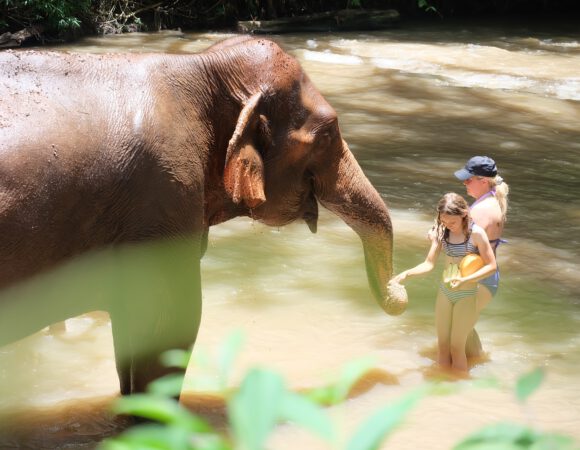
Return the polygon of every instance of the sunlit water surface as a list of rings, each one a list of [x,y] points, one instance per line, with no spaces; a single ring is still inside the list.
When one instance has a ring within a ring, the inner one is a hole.
[[[580,32],[481,26],[419,29],[403,27],[389,32],[280,36],[274,38],[299,59],[316,85],[338,112],[343,133],[358,161],[390,207],[395,227],[395,264],[397,272],[421,261],[427,251],[426,231],[431,223],[433,206],[444,191],[464,191],[452,174],[470,155],[485,153],[494,157],[511,188],[509,220],[498,256],[502,272],[501,290],[476,325],[488,356],[471,367],[472,379],[499,378],[501,386],[495,389],[464,388],[460,393],[425,399],[383,447],[398,449],[446,449],[483,425],[502,420],[530,423],[541,429],[567,433],[580,440],[580,308],[579,288],[580,179]],[[327,212],[322,212],[316,236],[301,222],[276,230],[242,218],[211,228],[207,255],[202,259],[204,311],[195,353],[215,350],[233,330],[243,330],[246,340],[230,382],[235,386],[249,367],[257,364],[279,370],[293,389],[320,386],[331,380],[345,363],[370,354],[379,369],[366,376],[364,388],[342,405],[329,409],[345,438],[376,409],[424,382],[440,376],[434,367],[435,339],[433,309],[438,274],[408,282],[409,309],[400,317],[386,317],[369,295],[359,239],[345,224]],[[0,381],[4,388],[0,402],[1,409],[21,412],[28,426],[19,438],[35,448],[65,446],[87,449],[118,427],[105,407],[118,392],[108,317],[102,313],[67,320],[66,330],[47,330],[0,351]],[[228,35],[167,33],[135,34],[88,40],[68,50],[87,52],[197,52]],[[292,425],[279,427],[269,443],[271,449],[328,449],[329,445]],[[547,379],[523,410],[514,398],[513,384],[517,376],[537,366],[546,367]],[[190,366],[187,379],[189,402],[199,408],[199,399],[191,391],[197,368]],[[3,445],[15,444],[7,437]]]

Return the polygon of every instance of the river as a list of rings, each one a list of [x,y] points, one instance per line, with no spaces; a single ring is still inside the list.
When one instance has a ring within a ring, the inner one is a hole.
[[[508,221],[497,257],[502,271],[500,290],[477,324],[487,357],[470,368],[472,380],[500,379],[500,387],[482,389],[467,386],[454,394],[425,398],[382,448],[444,450],[484,425],[503,420],[531,424],[541,430],[570,434],[580,441],[580,301],[579,292],[580,256],[580,30],[559,25],[539,28],[522,25],[442,24],[431,26],[406,26],[381,32],[275,36],[271,37],[297,58],[318,88],[337,111],[343,135],[368,177],[388,204],[395,226],[395,267],[397,272],[421,262],[428,250],[426,232],[432,222],[434,206],[443,192],[454,191],[464,194],[464,188],[452,175],[472,154],[492,155],[510,188]],[[374,358],[377,370],[365,380],[367,386],[343,404],[328,409],[346,437],[373,411],[438,375],[433,359],[435,353],[434,304],[437,274],[407,282],[410,305],[401,317],[385,316],[372,299],[367,285],[361,245],[355,233],[330,213],[322,211],[317,234],[311,234],[303,222],[270,229],[245,217],[211,228],[208,251],[202,261],[203,317],[195,353],[212,352],[234,330],[242,330],[246,340],[230,382],[235,385],[248,368],[259,363],[281,372],[293,389],[324,385],[348,362],[366,355]],[[44,331],[0,351],[0,375],[4,386],[26,386],[7,390],[0,401],[3,410],[20,409],[27,422],[37,424],[24,440],[34,448],[90,448],[115,427],[102,410],[118,392],[108,316],[93,314],[67,320],[65,332]],[[163,32],[131,34],[87,39],[65,50],[84,52],[199,52],[228,34]],[[331,448],[328,444],[292,425],[279,426],[269,442],[271,450]],[[536,367],[545,367],[546,379],[524,409],[517,402],[512,388],[518,376]],[[186,384],[191,391],[196,368],[190,365]],[[96,418],[85,423],[77,417]]]

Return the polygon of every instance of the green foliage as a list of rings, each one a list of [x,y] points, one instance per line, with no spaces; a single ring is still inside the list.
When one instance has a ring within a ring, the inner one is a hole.
[[[80,28],[82,19],[90,14],[91,6],[91,0],[0,0],[0,6],[5,12],[7,18],[9,17],[11,21],[20,23],[23,26],[30,26],[36,24],[43,24],[50,30],[55,30],[61,32],[71,31]],[[2,19],[5,27],[7,24],[6,19]]]
[[[579,450],[572,438],[556,434],[541,432],[530,427],[512,423],[498,423],[486,427],[470,436],[455,446],[452,450]],[[538,389],[542,382],[545,374],[543,368],[537,368],[519,377],[515,387],[515,395],[519,402],[525,403],[529,396]]]
[[[542,382],[544,378],[545,374],[543,369],[539,367],[532,371],[520,377],[517,382],[516,387],[516,396],[519,402],[524,403],[533,392],[535,392]]]
[[[227,391],[228,387],[228,378],[232,371],[235,360],[244,342],[244,336],[239,330],[231,333],[217,350],[216,355],[210,355],[202,349],[198,349],[193,356],[192,361],[195,368],[196,374],[193,380],[189,383],[188,388],[195,391],[216,392],[218,393]],[[187,363],[184,356],[184,362]]]
[[[277,424],[286,421],[294,422],[327,439],[333,439],[334,433],[332,426],[328,418],[316,404],[306,398],[292,392],[287,389],[281,376],[268,370],[262,369],[252,369],[245,378],[239,390],[228,403],[228,413],[237,449],[244,450],[263,450],[267,439]]]
[[[429,391],[429,386],[426,385],[411,392],[392,404],[386,406],[375,413],[369,418],[357,429],[347,445],[346,450],[374,450],[378,449],[387,436],[394,431],[395,427],[399,425],[419,400],[423,398]]]
[[[373,367],[374,360],[366,358],[353,361],[347,364],[342,370],[337,380],[329,385],[309,390],[305,395],[319,404],[329,406],[339,404],[345,400],[354,385],[367,371]]]
[[[570,437],[536,431],[528,427],[513,423],[499,423],[484,428],[466,439],[459,444],[455,446],[453,450],[573,450],[578,448]]]
[[[426,12],[431,12],[436,13],[439,17],[443,17],[441,13],[427,0],[417,0],[417,4],[419,8],[420,9]]]
[[[10,30],[14,32],[33,25],[43,29],[45,35],[61,34],[89,28],[103,34],[118,33],[145,30],[157,30],[165,28],[202,29],[231,27],[238,20],[260,20],[289,17],[313,13],[331,11],[344,8],[363,8],[362,0],[185,0],[162,1],[158,0],[0,0],[0,33]],[[368,9],[378,9],[394,7],[407,16],[435,13],[439,17],[466,14],[497,14],[535,12],[556,12],[568,9],[576,13],[579,7],[571,0],[547,0],[530,2],[507,0],[482,0],[466,2],[462,0],[409,0],[394,2],[366,1],[363,6]]]
[[[174,399],[176,395],[175,387],[180,385],[182,380],[174,380],[174,376],[161,378],[149,386],[148,393],[122,398],[116,403],[115,412],[143,418],[157,422],[136,426],[117,437],[104,441],[99,448],[105,450],[167,449],[178,450],[202,449],[207,450],[263,450],[270,435],[278,424],[290,422],[303,427],[337,447],[337,430],[322,405],[336,404],[343,401],[359,378],[372,366],[370,360],[366,359],[350,363],[342,370],[337,381],[329,386],[311,391],[305,394],[298,394],[288,389],[282,376],[268,369],[258,368],[251,369],[244,378],[239,389],[232,393],[225,392],[230,430],[230,435],[218,432],[202,419],[184,408]],[[430,387],[426,386],[412,392],[399,401],[380,410],[360,426],[346,446],[346,450],[374,450],[390,434],[417,402],[428,393]],[[242,336],[238,331],[231,335],[219,349],[217,358],[203,357],[202,362],[215,368],[223,393],[235,358],[241,346]],[[174,367],[183,367],[188,359],[187,354],[179,351],[170,351],[163,356],[162,361]]]
[[[325,387],[312,390],[304,394],[298,394],[288,389],[282,376],[268,369],[256,368],[250,369],[236,392],[225,392],[229,429],[224,432],[218,431],[201,418],[187,410],[176,401],[171,379],[159,380],[150,386],[149,393],[122,398],[117,403],[115,411],[120,414],[129,414],[156,422],[137,426],[114,438],[104,441],[99,450],[143,450],[152,449],[187,450],[265,450],[267,441],[277,424],[290,422],[312,432],[338,449],[351,450],[377,450],[422,398],[428,395],[449,395],[466,386],[462,383],[425,384],[411,391],[399,399],[381,408],[361,423],[343,446],[338,441],[338,430],[326,412],[324,405],[335,405],[345,400],[358,379],[373,366],[372,360],[364,359],[346,365],[335,382]],[[455,446],[453,450],[578,450],[570,437],[542,432],[529,427],[513,423],[498,423],[483,428]],[[230,336],[217,352],[217,358],[204,357],[202,361],[215,369],[223,392],[235,358],[241,347],[242,335],[238,331]],[[543,379],[543,369],[536,369],[518,378],[515,388],[516,398],[523,403],[537,390]],[[188,358],[187,352],[173,351],[164,355],[163,361],[173,367],[186,367]],[[479,387],[497,387],[495,380],[483,380],[469,385]]]

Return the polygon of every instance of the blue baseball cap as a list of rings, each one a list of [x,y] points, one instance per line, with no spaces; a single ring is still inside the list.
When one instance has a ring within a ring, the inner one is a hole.
[[[485,156],[473,156],[466,164],[463,168],[454,173],[458,179],[464,181],[474,176],[491,177],[495,177],[498,173],[496,164],[492,158]]]

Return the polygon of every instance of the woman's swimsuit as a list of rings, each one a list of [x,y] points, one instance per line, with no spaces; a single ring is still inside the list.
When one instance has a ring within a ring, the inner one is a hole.
[[[496,294],[498,289],[500,277],[499,266],[494,273],[488,277],[478,281],[478,283],[486,287],[490,292],[493,298]],[[493,189],[479,198],[470,206],[470,210],[478,203],[484,199],[490,196],[495,196],[496,191]],[[500,243],[504,243],[508,241],[506,241],[500,238],[497,239],[489,240],[495,256],[496,250]]]
[[[446,255],[450,257],[459,258],[463,257],[468,253],[480,254],[477,248],[472,242],[470,237],[461,243],[450,243],[445,236],[442,240],[442,248]],[[453,304],[457,303],[459,300],[470,297],[475,297],[478,288],[476,284],[475,287],[463,289],[451,289],[442,281],[440,284],[440,292]]]

